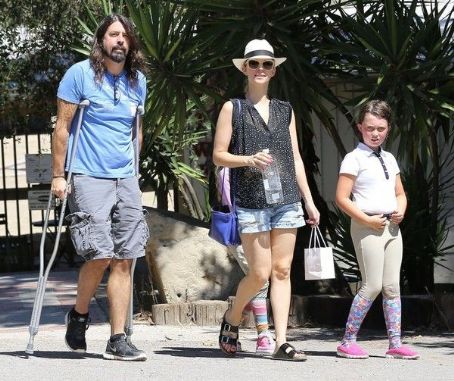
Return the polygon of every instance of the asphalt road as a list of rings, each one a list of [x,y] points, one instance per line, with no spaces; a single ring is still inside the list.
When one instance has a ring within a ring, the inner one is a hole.
[[[180,326],[157,326],[141,321],[134,326],[133,342],[140,348],[145,350],[150,358],[144,362],[124,362],[103,360],[102,355],[110,332],[104,307],[94,300],[91,307],[92,323],[87,332],[88,351],[85,355],[69,352],[64,343],[64,315],[74,301],[76,272],[72,271],[50,273],[39,332],[35,339],[33,356],[26,356],[25,351],[29,336],[28,329],[36,284],[36,274],[7,274],[0,277],[0,379],[9,380],[177,380],[277,380],[281,381],[288,380],[433,380],[454,381],[454,333],[432,332],[405,332],[404,341],[421,353],[421,359],[415,361],[386,359],[387,340],[384,332],[372,331],[362,331],[360,337],[361,343],[369,352],[370,358],[366,360],[349,360],[336,357],[335,349],[342,334],[340,329],[318,328],[295,328],[289,330],[289,340],[298,348],[306,351],[309,359],[303,363],[284,362],[255,356],[255,332],[251,330],[241,330],[240,335],[244,351],[235,358],[226,358],[217,347],[218,327]]]

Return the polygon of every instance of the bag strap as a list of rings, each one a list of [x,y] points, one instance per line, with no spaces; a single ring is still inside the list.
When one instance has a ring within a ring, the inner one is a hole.
[[[232,203],[231,211],[236,212],[236,204],[235,199],[236,189],[236,185],[237,171],[231,171],[229,167],[224,167],[222,178],[221,197],[221,202],[224,197],[225,187],[225,176],[227,171],[229,175],[230,191],[230,192],[233,197],[231,197],[231,205]],[[233,102],[234,100],[237,104],[238,108],[238,113],[240,116],[242,107],[239,99],[234,99]],[[237,146],[235,146],[233,151],[236,151]],[[234,118],[231,119],[234,120]]]
[[[224,192],[225,192],[224,188],[225,184],[225,174],[227,170],[226,168],[228,167],[223,167],[222,171],[221,194],[221,202],[224,197]]]
[[[314,237],[314,235],[315,227],[311,227],[311,231],[310,235],[309,244],[308,248],[312,248],[316,246],[314,246],[315,244],[315,240],[313,243]]]
[[[236,213],[236,192],[237,174],[237,170],[232,170],[234,171],[229,171],[230,175],[230,187],[231,195],[234,195],[231,197],[232,205],[232,211]],[[235,99],[236,102],[238,106],[238,116],[241,116],[242,107],[241,102],[239,99]],[[236,152],[238,147],[235,147]]]
[[[326,247],[328,247],[322,235],[318,225],[315,225],[317,226],[311,228],[311,232],[309,242],[309,248]],[[324,245],[322,247],[321,243],[322,244]]]

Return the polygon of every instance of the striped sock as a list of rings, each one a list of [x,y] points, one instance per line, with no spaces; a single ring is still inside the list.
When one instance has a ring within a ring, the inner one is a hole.
[[[255,319],[256,327],[258,335],[259,334],[269,329],[267,307],[267,296],[268,292],[269,282],[266,283],[255,297],[250,302]]]

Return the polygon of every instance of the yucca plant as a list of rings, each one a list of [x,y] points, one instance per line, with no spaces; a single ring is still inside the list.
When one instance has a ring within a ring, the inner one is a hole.
[[[438,194],[437,221],[434,227],[428,225],[432,219],[431,196],[433,192],[432,187],[436,184],[432,180],[435,175],[431,172],[427,173],[420,167],[417,171],[408,168],[402,172],[402,177],[408,197],[408,206],[406,217],[401,225],[402,234],[404,245],[404,253],[402,271],[405,289],[413,293],[425,293],[431,284],[427,282],[433,279],[433,263],[453,271],[443,265],[443,256],[454,248],[454,244],[449,244],[447,240],[449,232],[454,226],[449,217],[454,211],[452,194],[454,190],[454,175],[445,171],[442,182],[438,185]],[[442,152],[441,168],[453,168],[454,158],[452,154],[454,147],[454,134],[451,140]],[[422,162],[417,164],[422,167]]]
[[[275,49],[275,55],[288,57],[286,63],[278,68],[278,73],[271,83],[270,96],[290,101],[295,111],[299,143],[305,165],[309,183],[317,206],[322,214],[322,227],[332,231],[333,227],[330,223],[328,207],[318,191],[316,178],[319,174],[317,157],[314,150],[312,116],[316,115],[333,140],[339,152],[345,154],[345,149],[335,126],[331,110],[336,107],[343,111],[349,119],[350,115],[343,104],[333,93],[326,80],[330,73],[331,68],[319,59],[318,49],[322,34],[329,30],[325,18],[325,12],[334,9],[331,1],[310,0],[302,1],[253,1],[247,0],[221,1],[182,0],[174,2],[198,12],[197,37],[209,45],[209,55],[218,59],[213,62],[214,70],[207,73],[207,81],[219,88],[224,96],[222,102],[230,98],[242,97],[244,93],[244,76],[232,64],[232,57],[242,57],[244,47],[249,40],[256,38],[266,38]],[[307,245],[306,228],[298,234],[292,271],[295,275],[293,279],[301,278],[302,267],[299,260],[300,249]],[[308,286],[294,281],[294,292],[301,293]],[[213,125],[220,105],[219,101],[213,108]],[[339,1],[345,6],[350,1]]]
[[[222,102],[230,98],[244,95],[244,76],[232,64],[231,58],[242,56],[244,47],[248,41],[254,38],[266,38],[275,49],[275,55],[288,57],[286,63],[278,68],[278,73],[271,83],[270,92],[271,96],[290,101],[295,111],[300,149],[305,163],[309,182],[317,205],[322,212],[324,222],[329,227],[328,208],[318,191],[315,178],[319,175],[318,162],[313,143],[313,113],[317,116],[332,138],[340,153],[345,153],[345,149],[334,123],[331,109],[337,107],[350,117],[342,102],[335,96],[324,78],[329,75],[330,67],[318,60],[318,49],[322,34],[327,30],[325,13],[334,7],[332,2],[325,0],[287,1],[283,0],[261,1],[240,0],[224,1],[181,0],[174,3],[185,6],[198,14],[197,36],[209,46],[208,52],[213,59],[214,70],[207,73],[207,80],[221,90],[223,97]],[[215,117],[220,106],[219,102],[213,106]],[[345,6],[350,1],[339,1]]]
[[[335,228],[333,233],[330,234],[329,241],[332,246],[335,259],[341,270],[348,281],[353,282],[357,282],[361,280],[361,277],[350,232],[350,225],[351,219],[338,208],[335,205],[330,216],[332,223]]]
[[[402,227],[406,246],[404,253],[406,258],[418,258],[417,262],[405,258],[402,271],[409,291],[424,292],[425,288],[433,289],[433,259],[442,252],[439,236],[440,227],[445,226],[446,216],[441,213],[440,206],[442,159],[441,147],[449,143],[453,135],[452,119],[454,110],[453,91],[453,73],[454,51],[452,41],[454,26],[451,18],[454,11],[446,6],[440,10],[437,2],[392,0],[386,0],[365,7],[362,1],[357,1],[354,15],[347,15],[341,7],[329,15],[338,27],[332,30],[327,44],[322,48],[326,61],[332,63],[333,70],[355,86],[358,96],[349,102],[348,106],[358,106],[368,99],[377,98],[388,100],[393,110],[394,119],[388,140],[390,146],[397,143],[397,157],[404,172],[412,175],[403,177],[410,202],[408,211]],[[406,229],[406,225],[411,226],[419,217],[424,214],[424,227]],[[407,276],[423,268],[424,272],[415,277]],[[425,229],[427,234],[421,235],[421,229]],[[416,247],[412,242],[420,242]]]
[[[197,158],[195,154],[190,148],[194,146],[206,136],[207,126],[197,115],[197,113],[192,113],[186,122],[187,128],[176,143],[175,138],[171,135],[170,128],[164,128],[157,137],[152,138],[152,131],[146,129],[144,135],[145,147],[146,147],[141,164],[141,172],[144,186],[151,186],[151,188],[156,190],[157,203],[161,209],[168,210],[168,193],[173,189],[176,197],[178,197],[177,192],[181,192],[184,201],[190,215],[201,220],[206,220],[208,215],[196,197],[194,197],[195,192],[189,179],[193,179],[206,186],[206,178],[197,166]],[[187,154],[183,159],[182,154],[175,153],[187,149]]]
[[[162,174],[158,181],[166,192],[175,183],[184,147],[189,147],[188,136],[202,131],[187,124],[188,116],[198,111],[214,127],[218,109],[226,99],[243,95],[244,77],[231,64],[232,57],[242,57],[244,45],[252,38],[267,38],[274,47],[277,54],[289,57],[272,83],[271,95],[291,102],[295,110],[300,147],[306,164],[310,185],[327,224],[328,208],[318,193],[315,180],[318,160],[312,142],[312,115],[316,114],[332,138],[341,156],[345,154],[345,149],[336,129],[330,111],[336,107],[352,122],[350,108],[372,97],[386,98],[391,104],[397,117],[390,141],[399,138],[399,156],[404,167],[413,168],[418,161],[423,163],[425,177],[431,167],[431,221],[437,221],[439,170],[437,136],[445,139],[451,132],[447,117],[452,111],[452,102],[448,95],[452,92],[452,22],[440,27],[441,16],[437,8],[429,10],[423,1],[404,2],[388,0],[384,2],[369,1],[287,0],[222,0],[138,1],[125,1],[127,13],[133,20],[143,41],[144,50],[150,69],[145,121],[146,133],[144,157],[149,175],[155,171]],[[334,75],[355,84],[359,97],[344,105],[331,91],[325,80]],[[167,172],[160,171],[154,157],[162,154],[160,164]],[[416,5],[424,5],[423,17],[417,16]],[[351,15],[345,12],[346,5],[354,5],[355,13]]]
[[[218,107],[222,102],[243,92],[243,77],[232,65],[231,58],[242,55],[242,50],[247,41],[256,37],[267,37],[276,48],[278,54],[280,49],[289,57],[287,66],[282,69],[272,88],[273,95],[290,100],[294,106],[299,130],[300,146],[308,166],[310,181],[316,192],[314,175],[317,171],[317,160],[312,146],[311,117],[311,112],[315,112],[322,121],[341,151],[345,151],[326,105],[326,100],[339,106],[343,107],[320,77],[320,72],[313,64],[319,30],[316,25],[323,18],[319,16],[330,6],[330,1],[277,1],[259,2],[242,0],[233,2],[205,1],[127,2],[129,12],[144,41],[144,47],[150,66],[149,77],[150,81],[146,120],[148,131],[152,131],[151,143],[174,118],[170,130],[175,138],[181,138],[182,131],[187,128],[185,122],[188,114],[187,101],[193,102],[199,111],[208,111],[214,125]],[[203,94],[209,96],[206,103],[200,99]],[[298,86],[289,86],[289,83],[298,83]]]
[[[149,82],[149,94],[147,102],[145,119],[148,137],[144,146],[145,152],[154,150],[153,144],[163,130],[167,129],[166,135],[179,147],[185,130],[187,117],[194,110],[187,107],[191,103],[214,124],[219,105],[230,97],[241,95],[243,88],[243,76],[232,67],[231,58],[241,55],[246,41],[256,37],[266,37],[276,48],[277,53],[284,52],[289,58],[273,85],[272,95],[290,100],[295,109],[301,149],[308,167],[308,173],[314,193],[318,193],[315,184],[318,159],[312,146],[311,113],[316,113],[334,140],[339,150],[345,152],[328,108],[327,102],[340,108],[344,107],[321,78],[321,70],[315,65],[317,42],[324,26],[324,12],[332,6],[330,1],[269,1],[265,2],[240,0],[226,2],[216,1],[125,1],[128,13],[139,31],[150,70],[148,74]],[[182,150],[174,149],[177,156]]]
[[[102,0],[96,12],[87,6],[88,16],[86,20],[79,20],[85,32],[81,47],[75,49],[88,56],[90,43],[98,22],[103,16],[114,12],[126,14],[134,23],[142,44],[142,50],[148,65],[147,77],[148,81],[148,90],[144,120],[144,142],[141,154],[143,186],[151,186],[157,193],[158,208],[167,209],[168,191],[173,188],[177,194],[180,189],[191,215],[202,220],[207,218],[196,198],[188,196],[195,193],[189,178],[195,180],[204,185],[206,181],[201,171],[196,167],[185,164],[184,152],[195,144],[210,130],[205,123],[188,123],[192,114],[196,114],[198,110],[204,111],[204,93],[217,96],[207,87],[200,86],[200,66],[207,66],[196,62],[202,55],[197,53],[196,43],[192,44],[195,23],[193,15],[170,2],[154,1],[145,2],[137,1],[116,1]]]
[[[216,77],[218,86],[222,88],[226,98],[243,95],[244,91],[244,76],[232,65],[231,58],[242,57],[244,47],[248,41],[254,38],[266,38],[274,48],[276,56],[284,56],[288,58],[285,64],[278,68],[278,75],[272,80],[270,91],[273,96],[290,101],[297,117],[297,127],[299,131],[312,127],[312,113],[316,114],[323,124],[341,153],[345,153],[345,149],[336,129],[328,105],[335,106],[346,111],[342,104],[323,80],[329,68],[318,63],[318,43],[326,28],[325,21],[325,13],[334,7],[331,0],[309,0],[301,1],[279,0],[258,1],[244,0],[221,1],[217,0],[182,0],[174,2],[198,11],[198,37],[209,46],[210,57],[217,58],[218,65],[224,68],[224,73]],[[307,141],[302,142],[303,134],[299,133],[300,147],[304,147]],[[347,5],[351,1],[339,1],[338,4]]]

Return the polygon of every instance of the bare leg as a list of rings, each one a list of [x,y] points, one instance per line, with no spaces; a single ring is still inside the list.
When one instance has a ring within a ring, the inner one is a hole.
[[[129,306],[131,281],[130,270],[132,260],[112,260],[111,265],[111,271],[108,282],[107,290],[107,294],[109,302],[109,308],[111,324],[111,335],[122,333],[124,333],[124,329],[126,321]]]
[[[98,260],[92,260],[84,263],[80,270],[79,275],[75,310],[80,314],[84,314],[88,313],[89,306],[91,299],[95,293],[102,279],[105,270],[108,266],[110,262],[110,259],[100,259]]]
[[[286,336],[290,303],[291,293],[290,273],[296,237],[296,229],[275,229],[271,231],[272,272],[271,270],[271,301],[276,338],[276,348],[279,348],[282,344],[286,342]]]
[[[247,304],[258,292],[269,278],[271,266],[270,236],[269,232],[254,233],[242,234],[242,244],[249,268],[247,275],[243,278],[239,284],[234,302],[230,310],[226,314],[226,318],[227,322],[235,326],[239,325],[242,317],[242,311]],[[225,344],[224,347],[226,351],[237,351],[231,345]]]
[[[271,268],[271,261],[269,245],[269,232],[242,234],[242,243],[247,261],[249,265],[249,270],[245,277],[240,281],[234,302],[226,317],[228,321],[234,325],[238,325],[241,320],[243,310],[247,303],[253,298],[266,282]]]

